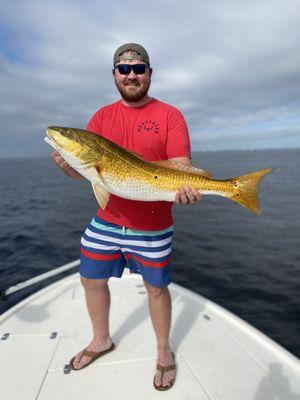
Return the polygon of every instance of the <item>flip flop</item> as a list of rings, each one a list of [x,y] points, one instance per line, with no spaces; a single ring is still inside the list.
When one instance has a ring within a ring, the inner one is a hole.
[[[111,346],[111,347],[106,350],[100,352],[96,352],[88,351],[87,348],[83,350],[83,351],[79,359],[79,362],[82,358],[82,357],[86,355],[87,356],[92,357],[90,361],[82,367],[80,368],[75,368],[73,364],[74,361],[76,357],[75,355],[69,362],[70,368],[75,371],[80,370],[86,367],[92,363],[97,359],[102,356],[111,351],[114,350],[115,346],[113,342]]]
[[[172,351],[172,355],[174,360],[174,364],[167,366],[161,366],[161,365],[157,363],[157,367],[156,368],[162,373],[161,378],[162,381],[163,379],[164,373],[171,370],[176,370],[175,357],[174,353]],[[157,386],[155,383],[155,375],[154,378],[153,383],[156,390],[163,391],[170,389],[173,385],[175,381],[175,378],[171,380],[169,385],[167,386],[161,386],[163,385]]]

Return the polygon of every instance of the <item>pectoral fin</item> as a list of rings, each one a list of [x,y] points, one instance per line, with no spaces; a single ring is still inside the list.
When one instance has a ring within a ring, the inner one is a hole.
[[[108,202],[110,193],[109,193],[105,187],[106,186],[101,186],[94,184],[92,184],[93,190],[96,198],[99,204],[102,209],[106,209],[105,208]]]
[[[210,172],[191,166],[184,165],[178,162],[174,162],[167,160],[162,160],[158,161],[155,161],[151,163],[155,165],[173,169],[183,172],[193,173],[208,178],[212,179],[214,177],[213,176]]]

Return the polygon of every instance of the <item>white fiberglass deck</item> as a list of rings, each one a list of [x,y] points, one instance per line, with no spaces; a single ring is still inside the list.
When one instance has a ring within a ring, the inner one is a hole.
[[[48,400],[52,399],[123,400],[167,399],[208,400],[290,400],[300,399],[300,367],[298,359],[248,324],[214,303],[175,284],[169,285],[173,303],[173,314],[171,336],[172,350],[176,353],[177,371],[176,382],[171,390],[159,393],[153,387],[156,359],[156,342],[149,315],[147,297],[140,275],[126,274],[120,279],[111,278],[109,284],[111,292],[110,330],[116,349],[81,371],[64,372],[64,367],[73,356],[91,341],[92,331],[85,302],[84,292],[78,272],[38,292],[12,308],[0,317],[0,360],[1,398],[7,400]],[[51,338],[54,331],[57,335]]]

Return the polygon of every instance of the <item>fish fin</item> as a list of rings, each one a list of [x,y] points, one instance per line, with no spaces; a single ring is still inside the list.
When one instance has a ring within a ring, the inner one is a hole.
[[[213,176],[210,172],[191,166],[184,165],[178,162],[175,162],[167,160],[160,160],[158,161],[154,161],[150,163],[160,166],[177,170],[183,172],[193,173],[208,178],[213,178]]]
[[[260,215],[261,211],[259,207],[258,196],[258,187],[261,180],[265,175],[273,171],[276,168],[269,168],[261,170],[235,178],[229,180],[233,183],[235,190],[228,197],[232,200],[238,203],[252,211],[258,215]]]
[[[99,204],[102,209],[106,209],[105,208],[108,202],[110,194],[104,186],[100,186],[96,184],[92,184],[94,194]]]

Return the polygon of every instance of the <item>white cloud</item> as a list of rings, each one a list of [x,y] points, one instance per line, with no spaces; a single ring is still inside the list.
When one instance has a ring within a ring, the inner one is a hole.
[[[83,127],[91,115],[99,106],[114,101],[119,95],[114,86],[111,74],[111,65],[113,53],[116,47],[125,42],[132,41],[140,42],[148,49],[154,70],[151,94],[180,108],[187,118],[193,146],[202,148],[212,140],[218,149],[228,145],[228,132],[234,132],[231,146],[236,138],[246,146],[260,147],[266,145],[259,139],[267,132],[282,141],[282,147],[287,147],[289,142],[300,146],[300,139],[283,134],[290,129],[288,121],[292,115],[295,120],[299,115],[300,54],[298,50],[299,38],[300,9],[295,1],[257,0],[250,3],[235,1],[191,1],[187,4],[176,2],[152,0],[141,3],[137,1],[116,1],[105,5],[97,1],[83,2],[66,0],[38,1],[29,0],[3,3],[0,13],[0,74],[1,102],[0,115],[2,127],[0,157],[9,152],[15,155],[19,154],[18,140],[27,143],[28,155],[43,154],[47,151],[42,139],[45,127],[52,123]],[[280,123],[280,133],[273,128]]]

